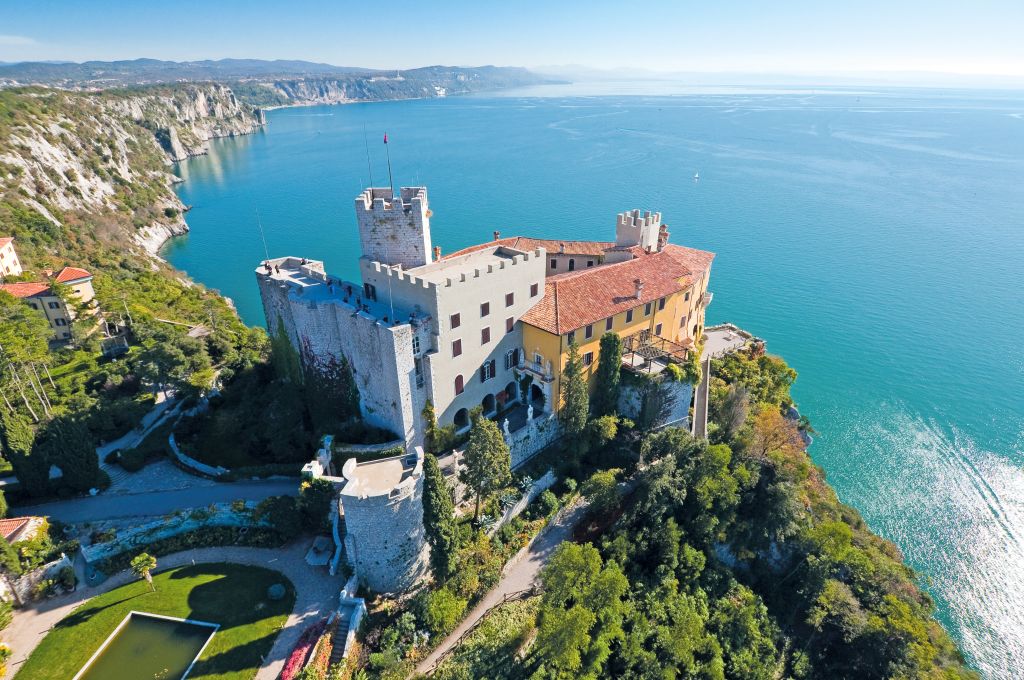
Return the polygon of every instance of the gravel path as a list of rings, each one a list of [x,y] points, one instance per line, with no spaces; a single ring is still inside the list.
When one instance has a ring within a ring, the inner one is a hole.
[[[538,574],[560,543],[571,538],[573,528],[583,517],[587,509],[587,503],[582,500],[559,515],[506,565],[502,578],[496,586],[484,596],[476,606],[455,630],[417,666],[416,673],[425,674],[434,670],[434,666],[443,655],[456,645],[462,635],[507,595],[528,589],[536,584]]]
[[[326,569],[309,567],[304,560],[309,541],[304,539],[278,549],[238,547],[208,548],[186,551],[158,558],[159,571],[195,563],[227,562],[264,567],[282,572],[296,588],[296,605],[277,637],[264,665],[256,675],[256,680],[276,680],[301,632],[311,623],[329,614],[338,604],[338,596],[344,584],[341,576],[330,576]],[[115,575],[97,587],[80,587],[76,592],[43,601],[15,611],[12,623],[0,636],[14,650],[8,666],[13,675],[53,626],[90,598],[136,579],[130,572],[126,571]]]

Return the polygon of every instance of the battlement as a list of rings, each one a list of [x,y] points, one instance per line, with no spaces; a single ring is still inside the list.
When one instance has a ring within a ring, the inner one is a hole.
[[[658,236],[661,230],[661,213],[648,211],[642,213],[638,208],[634,210],[618,214],[616,226],[616,246],[621,247],[639,246],[646,250],[655,250],[658,246]]]
[[[390,265],[399,265],[409,268],[430,264],[432,253],[429,221],[431,214],[428,201],[426,187],[401,187],[397,198],[391,188],[367,188],[355,198],[355,208],[363,256],[373,261],[377,261]]]

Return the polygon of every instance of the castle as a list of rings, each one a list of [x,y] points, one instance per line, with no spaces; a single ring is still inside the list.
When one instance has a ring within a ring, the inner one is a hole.
[[[490,417],[514,403],[531,406],[534,416],[558,413],[562,375],[571,342],[577,344],[589,378],[596,369],[599,337],[610,330],[620,335],[633,350],[628,365],[648,358],[650,348],[682,360],[703,332],[705,308],[711,297],[707,290],[713,254],[668,243],[669,233],[659,213],[632,211],[617,215],[615,241],[599,242],[502,236],[494,231],[492,240],[442,256],[440,248],[432,246],[427,188],[404,186],[396,196],[390,188],[367,188],[354,200],[362,252],[359,262],[361,282],[348,282],[327,274],[321,261],[285,256],[264,261],[255,270],[270,334],[283,331],[306,361],[347,358],[358,386],[365,421],[394,431],[410,447],[423,443],[422,411],[428,399],[433,404],[439,426],[453,424],[458,432],[469,428],[469,411],[478,406]]]
[[[704,311],[711,298],[707,288],[713,254],[668,243],[669,233],[659,214],[635,210],[617,215],[615,241],[600,242],[504,237],[494,231],[492,240],[443,256],[431,240],[429,204],[426,187],[402,187],[397,197],[390,188],[368,188],[354,199],[362,252],[359,263],[361,282],[348,282],[325,273],[322,262],[293,256],[266,260],[255,269],[270,334],[284,333],[305,362],[328,362],[346,357],[358,387],[363,419],[395,432],[405,442],[407,454],[376,461],[347,460],[339,477],[327,477],[337,485],[345,520],[344,552],[362,582],[381,593],[405,591],[425,574],[428,552],[422,524],[424,406],[431,401],[439,426],[453,426],[458,434],[470,429],[470,410],[480,406],[485,416],[500,419],[514,468],[558,438],[562,375],[572,345],[577,346],[588,382],[597,369],[600,336],[613,331],[625,340],[624,368],[635,370],[662,370],[669,360],[685,360],[704,331]],[[333,475],[328,450],[307,467],[313,476]]]

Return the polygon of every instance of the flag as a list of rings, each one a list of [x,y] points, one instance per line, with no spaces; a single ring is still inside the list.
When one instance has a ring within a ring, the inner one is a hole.
[[[387,133],[384,133],[384,137],[383,141],[385,145],[388,143]]]

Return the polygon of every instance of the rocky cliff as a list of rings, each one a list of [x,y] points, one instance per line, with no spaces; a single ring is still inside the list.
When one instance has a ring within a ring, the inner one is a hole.
[[[188,228],[182,217],[185,208],[172,189],[175,178],[168,170],[169,163],[206,152],[211,138],[252,133],[264,123],[261,111],[239,101],[226,85],[206,84],[88,93],[33,88],[8,90],[0,93],[0,194],[4,203],[23,205],[58,226],[66,213],[117,216],[135,226],[129,238],[154,253],[169,236],[186,232]]]

